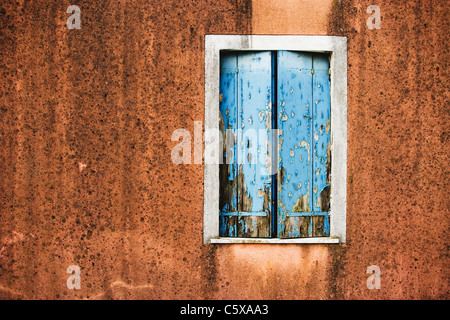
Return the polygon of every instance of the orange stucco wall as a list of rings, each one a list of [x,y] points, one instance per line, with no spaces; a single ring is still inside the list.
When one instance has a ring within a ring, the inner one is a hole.
[[[319,1],[303,0],[283,0],[279,1],[257,0],[252,0],[252,33],[257,34],[291,34],[314,35],[327,35],[328,15],[332,8],[333,0],[323,0]]]
[[[244,0],[190,1],[108,1],[105,6],[96,1],[4,1],[0,4],[0,70],[2,74],[0,96],[0,298],[47,299],[235,299],[448,299],[448,198],[446,178],[448,174],[448,88],[448,5],[447,1]],[[348,37],[348,144],[347,243],[343,245],[202,245],[203,189],[203,165],[174,165],[171,160],[172,130],[186,127],[193,135],[194,121],[204,120],[204,34],[292,34],[343,35]],[[382,19],[381,30],[366,29],[367,7],[373,3],[381,7]],[[381,268],[381,290],[366,289],[366,267],[375,264]],[[81,30],[66,29],[67,7],[73,3],[81,7]],[[69,290],[66,285],[68,265],[81,267],[81,290]]]

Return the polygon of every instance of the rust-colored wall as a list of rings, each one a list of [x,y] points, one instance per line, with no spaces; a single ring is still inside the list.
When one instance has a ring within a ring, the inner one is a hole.
[[[114,1],[5,1],[0,8],[1,77],[0,105],[0,298],[78,299],[83,298],[197,299],[240,298],[269,299],[336,299],[448,298],[448,219],[449,197],[445,178],[448,174],[448,84],[448,1],[354,1],[270,0]],[[347,243],[343,245],[202,245],[203,166],[199,165],[174,165],[169,155],[175,143],[170,140],[173,129],[186,128],[193,134],[194,121],[202,121],[204,106],[204,34],[248,34],[297,34],[344,35],[349,37],[348,110],[348,152]],[[380,5],[382,13],[382,30],[367,30],[365,9],[372,4]],[[82,290],[67,290],[65,271],[69,265],[79,265],[82,272]],[[82,21],[81,30],[67,30],[65,9],[72,4],[80,5]],[[365,269],[373,263],[381,267],[382,289],[367,290]]]
[[[340,257],[337,275],[337,287],[342,298],[423,299],[431,298],[448,299],[448,260],[449,196],[446,178],[449,174],[448,165],[448,77],[447,68],[449,60],[447,43],[449,23],[448,1],[336,1],[330,16],[328,33],[349,36],[348,65],[348,168],[347,227],[348,241]],[[367,290],[363,270],[372,264],[379,265],[382,275],[382,290]],[[365,22],[368,16],[365,9],[372,4],[379,4],[382,16],[381,30],[367,30]]]
[[[263,0],[252,0],[252,33],[257,34],[290,34],[313,35],[327,35],[328,15],[332,8],[333,0],[322,0],[318,1],[304,0],[281,0],[277,1]]]

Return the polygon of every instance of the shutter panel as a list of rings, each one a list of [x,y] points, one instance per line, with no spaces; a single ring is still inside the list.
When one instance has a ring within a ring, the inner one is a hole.
[[[237,213],[237,174],[236,151],[236,145],[233,133],[237,126],[237,55],[228,53],[221,56],[220,76],[219,115],[219,126],[223,139],[223,160],[219,167],[219,186],[220,191],[219,208],[219,226],[220,224],[219,235],[222,237],[236,237]]]
[[[233,153],[233,163],[220,165],[220,236],[237,237],[271,237],[271,201],[272,179],[265,168],[265,158],[269,156],[267,146],[270,142],[268,133],[271,129],[271,75],[271,52],[245,53],[222,55],[221,62],[220,91],[220,127],[224,137],[224,162]],[[236,143],[227,148],[225,136],[226,128],[233,128],[236,135]]]
[[[278,237],[283,238],[307,237],[312,235],[312,219],[311,214],[313,206],[312,195],[313,184],[312,177],[312,170],[313,166],[312,159],[313,152],[312,129],[313,103],[312,91],[312,54],[299,52],[279,51],[278,56],[278,121],[278,129],[282,130],[279,140],[278,203]]]
[[[330,138],[331,134],[331,112],[330,91],[329,62],[328,55],[324,54],[314,54],[313,59],[313,66],[314,70],[313,79],[313,92],[314,106],[313,129],[314,140],[313,177],[313,236],[329,236],[330,187],[331,161],[331,142]]]
[[[328,54],[279,51],[278,56],[278,128],[282,130],[282,134],[279,138],[278,207],[278,236],[281,238],[329,236],[330,186],[331,161],[330,94],[329,65]]]
[[[238,207],[239,211],[237,233],[237,237],[271,237],[271,201],[272,179],[270,175],[266,174],[265,165],[267,153],[267,141],[268,133],[271,129],[272,91],[271,52],[246,52],[238,55],[238,114],[237,125],[239,130],[238,137]]]

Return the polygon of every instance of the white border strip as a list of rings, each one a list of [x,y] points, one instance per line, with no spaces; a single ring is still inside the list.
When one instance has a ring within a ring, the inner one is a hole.
[[[219,126],[219,100],[220,50],[286,50],[331,53],[331,126],[332,130],[331,143],[332,165],[331,186],[330,238],[267,239],[219,238],[219,160],[216,164],[204,163],[204,205],[203,238],[204,243],[332,243],[345,243],[346,239],[347,141],[347,38],[335,36],[275,36],[253,35],[205,35],[205,131],[218,132]],[[212,148],[205,141],[205,155]]]
[[[341,241],[337,238],[322,237],[324,238],[303,238],[289,239],[267,238],[212,238],[209,243],[218,244],[337,244]]]

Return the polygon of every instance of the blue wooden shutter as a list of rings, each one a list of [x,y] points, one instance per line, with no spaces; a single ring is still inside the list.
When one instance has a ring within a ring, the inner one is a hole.
[[[227,146],[224,138],[224,159],[233,150],[233,163],[221,165],[221,170],[220,232],[220,236],[253,237],[271,237],[271,201],[272,177],[267,173],[265,160],[268,155],[268,148],[271,126],[272,90],[271,52],[246,52],[223,55],[221,61],[220,98],[221,129],[224,135],[226,128],[233,128],[236,136],[236,143],[231,148]]]
[[[225,237],[236,237],[237,215],[237,181],[236,146],[233,134],[237,127],[237,54],[224,54],[221,58],[220,75],[219,116],[220,118],[219,127],[223,137],[223,161],[219,168],[220,181],[219,182],[220,188],[219,210],[220,208],[219,222],[220,228],[219,235]]]
[[[313,54],[313,67],[314,71],[313,78],[313,92],[314,106],[313,129],[313,155],[314,153],[313,163],[313,232],[312,236],[329,236],[329,228],[330,196],[331,188],[330,184],[331,166],[331,115],[329,62],[328,55],[324,54]]]
[[[283,238],[325,236],[329,234],[329,218],[326,204],[329,199],[329,184],[330,160],[329,156],[330,118],[330,90],[328,74],[329,67],[326,55],[297,52],[279,51],[278,56],[277,78],[278,84],[277,90],[278,128],[282,130],[279,140],[278,203],[278,237]]]

